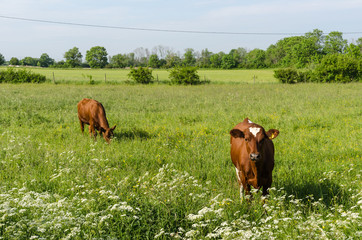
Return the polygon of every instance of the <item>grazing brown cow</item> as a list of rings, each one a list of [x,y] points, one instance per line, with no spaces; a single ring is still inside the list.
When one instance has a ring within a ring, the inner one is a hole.
[[[230,141],[231,147],[231,158],[236,170],[238,181],[240,188],[240,195],[243,200],[243,195],[250,195],[251,185],[256,189],[263,188],[263,196],[268,195],[268,189],[272,183],[272,173],[274,166],[274,146],[272,140],[279,135],[279,131],[275,129],[271,129],[266,133],[263,127],[250,121],[247,117],[244,121],[238,124],[230,131],[231,137]]]
[[[93,135],[96,140],[97,132],[94,130],[98,130],[100,134],[103,133],[103,136],[107,143],[110,143],[110,137],[113,136],[113,132],[116,127],[116,124],[114,127],[110,128],[107,120],[105,111],[103,105],[97,101],[92,99],[84,98],[77,105],[78,113],[78,117],[80,122],[82,134],[84,131],[84,124],[89,124],[89,132],[91,137]]]

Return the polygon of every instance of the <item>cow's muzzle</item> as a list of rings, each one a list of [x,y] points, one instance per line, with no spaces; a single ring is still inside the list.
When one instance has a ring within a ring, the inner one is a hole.
[[[256,161],[260,159],[260,154],[252,153],[250,154],[250,158],[252,161]]]

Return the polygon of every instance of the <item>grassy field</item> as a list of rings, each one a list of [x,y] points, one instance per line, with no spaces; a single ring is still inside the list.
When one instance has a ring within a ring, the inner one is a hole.
[[[71,85],[46,83],[37,85],[26,84],[20,85],[0,84],[0,239],[221,239],[357,239],[362,237],[362,180],[361,142],[362,136],[362,84],[304,84],[292,85],[270,84],[213,84],[201,86],[137,85]],[[246,117],[266,127],[280,129],[280,135],[275,139],[276,159],[271,195],[265,202],[261,200],[260,193],[256,193],[252,203],[240,202],[235,171],[229,156],[229,130]],[[115,137],[109,146],[102,138],[95,141],[81,134],[75,104],[84,97],[97,99],[104,104],[110,125],[116,124]],[[230,82],[218,72],[220,82]]]
[[[78,84],[85,83],[89,83],[89,75],[97,83],[102,83],[106,82],[111,83],[123,83],[130,80],[127,76],[130,70],[124,69],[62,69],[40,68],[27,68],[34,72],[42,74],[46,76],[48,80],[53,82],[55,80],[56,83],[74,83]],[[201,80],[207,79],[214,83],[254,83],[254,75],[255,77],[255,83],[275,83],[278,81],[273,76],[274,72],[272,69],[252,70],[217,70],[199,69],[198,72],[200,76]],[[162,69],[155,69],[153,72],[154,80],[161,82],[169,81],[169,74],[168,70]],[[0,69],[5,69],[4,67]]]

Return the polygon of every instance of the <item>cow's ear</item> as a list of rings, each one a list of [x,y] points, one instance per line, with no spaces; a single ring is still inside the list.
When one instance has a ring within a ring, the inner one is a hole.
[[[114,125],[111,129],[113,132],[116,127],[116,125]]]
[[[267,135],[269,139],[273,139],[277,137],[279,135],[279,131],[276,129],[270,129],[267,133],[266,131],[266,135]]]
[[[241,130],[237,129],[233,129],[230,131],[230,135],[234,137],[235,138],[244,138],[245,136],[243,132]]]

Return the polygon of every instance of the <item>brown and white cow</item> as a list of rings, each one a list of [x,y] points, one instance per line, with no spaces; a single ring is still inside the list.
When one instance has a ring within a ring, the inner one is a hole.
[[[84,133],[84,124],[89,124],[89,130],[90,136],[94,136],[95,140],[97,134],[96,130],[98,130],[100,134],[102,133],[105,140],[110,144],[110,139],[113,134],[113,132],[116,127],[116,124],[114,127],[110,128],[106,117],[106,113],[104,108],[102,104],[97,101],[92,99],[84,98],[77,105],[78,113],[78,117],[80,122],[81,128],[82,133]]]
[[[236,172],[240,189],[240,195],[243,200],[243,195],[250,195],[251,185],[256,189],[263,188],[263,196],[268,195],[268,189],[272,183],[272,173],[274,166],[274,146],[272,140],[279,135],[279,131],[275,129],[271,129],[266,132],[262,126],[252,122],[246,117],[244,121],[236,125],[230,132],[231,137],[230,141],[231,147],[231,158],[236,170]]]

